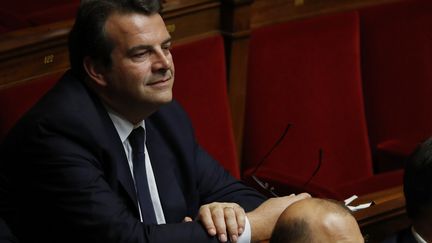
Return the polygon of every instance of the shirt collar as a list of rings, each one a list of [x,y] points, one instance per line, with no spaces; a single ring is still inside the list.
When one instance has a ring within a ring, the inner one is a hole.
[[[418,243],[427,243],[416,231],[414,227],[412,225],[411,230],[414,237]]]
[[[144,128],[145,131],[145,124],[144,120],[139,123],[135,125],[130,122],[114,111],[108,107],[106,105],[106,108],[111,119],[122,142],[123,143],[125,142],[132,131],[134,129],[140,126]]]

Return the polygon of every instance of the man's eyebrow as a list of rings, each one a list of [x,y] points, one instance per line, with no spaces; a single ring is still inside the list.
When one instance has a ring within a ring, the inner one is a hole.
[[[133,47],[126,51],[128,55],[132,55],[136,52],[142,50],[152,50],[153,48],[153,46],[149,45],[138,45]],[[171,39],[173,38],[169,37],[160,44],[163,45],[170,43],[173,40]]]
[[[172,40],[172,38],[171,37],[167,38],[164,42],[163,40],[162,45],[165,44],[170,43]]]

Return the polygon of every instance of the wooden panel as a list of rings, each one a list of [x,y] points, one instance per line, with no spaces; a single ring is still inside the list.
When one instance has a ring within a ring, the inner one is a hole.
[[[73,24],[73,20],[70,20],[61,22],[9,32],[0,36],[0,89],[5,87],[41,76],[65,70],[69,68],[67,41],[68,34]],[[167,28],[172,31],[174,40],[183,41],[204,36],[213,34],[219,31],[220,27],[220,2],[216,0],[174,0],[167,1],[163,15],[166,20]]]
[[[255,0],[252,6],[252,12],[251,23],[252,29],[262,26],[301,18],[305,18],[319,15],[358,9],[363,7],[387,3],[396,2],[402,0],[324,0],[326,1],[320,0]]]
[[[234,135],[237,148],[237,154],[241,159],[243,139],[243,133],[245,110],[246,91],[247,79],[248,54],[249,38],[232,40],[229,46],[228,59],[229,57],[228,78],[229,82],[228,86],[229,92],[229,98],[231,109],[231,115],[233,122]]]
[[[64,22],[31,28],[5,34],[0,37],[0,89],[15,83],[18,83],[41,76],[67,69],[69,67],[67,45],[67,34],[72,24],[71,20]]]
[[[411,223],[406,214],[405,207],[405,200],[402,186],[366,195],[354,201],[353,205],[369,202],[375,202],[372,206],[354,213],[354,215],[360,226],[363,234],[367,242],[380,242],[387,237],[400,230],[408,227]]]
[[[11,59],[6,62],[0,62],[0,89],[4,88],[10,85],[20,83],[41,76],[66,70],[69,66],[68,57],[68,53],[63,46],[54,46],[49,49],[41,50],[30,55],[24,55]]]
[[[165,10],[162,14],[168,29],[172,34],[173,39],[177,42],[186,42],[194,39],[201,38],[207,35],[212,35],[219,32],[220,28],[220,5],[219,1],[213,1],[204,1],[198,2],[193,5],[191,3],[187,4],[188,8],[180,7],[177,9],[173,9],[174,6],[171,6]]]
[[[241,161],[243,138],[243,131],[245,111],[248,60],[250,28],[250,8],[252,1],[246,0],[224,0],[222,7],[222,30],[225,40],[228,80],[228,92],[231,109],[231,115],[233,122],[234,135],[237,149],[237,153],[239,157],[239,161]]]

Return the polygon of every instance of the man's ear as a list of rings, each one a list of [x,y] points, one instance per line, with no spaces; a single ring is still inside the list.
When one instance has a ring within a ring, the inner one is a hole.
[[[87,56],[83,59],[83,64],[86,71],[91,80],[96,84],[100,86],[106,86],[107,84],[104,74],[105,69],[98,62],[94,61],[91,57]]]

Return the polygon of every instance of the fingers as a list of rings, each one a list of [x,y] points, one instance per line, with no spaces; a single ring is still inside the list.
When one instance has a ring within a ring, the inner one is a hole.
[[[209,234],[209,235],[213,236],[217,235],[220,242],[227,242],[229,237],[231,242],[237,242],[239,236],[244,230],[246,220],[245,219],[245,212],[238,204],[234,203],[210,203],[212,204],[203,205],[200,209],[198,218],[199,218]]]
[[[215,226],[213,222],[212,213],[211,213],[209,205],[205,205],[200,208],[198,218],[200,220],[204,227],[207,231],[209,235],[214,236],[216,235],[216,230]]]
[[[192,222],[193,221],[191,217],[185,217],[183,220],[184,223],[188,222]]]
[[[283,197],[275,198],[271,198],[264,202],[259,207],[252,211],[248,213],[248,218],[251,225],[252,233],[252,242],[258,241],[267,240],[269,239],[275,224],[280,215],[287,207],[296,202],[311,197],[309,193],[302,193],[297,195],[293,194]]]
[[[306,192],[302,193],[301,193],[296,196],[303,198],[301,199],[311,198],[312,196],[308,193],[304,193]]]
[[[235,211],[233,207],[226,207],[225,209],[224,207],[224,212],[226,227],[226,229],[230,238],[231,242],[236,242],[239,234],[238,231],[238,224],[236,215]]]
[[[226,230],[227,228],[225,220],[226,220],[225,215],[225,211],[230,211],[224,209],[223,206],[216,206],[218,207],[213,207],[211,211],[212,213],[212,217],[214,224],[215,225],[219,241],[222,242],[226,242],[227,240],[227,235]]]
[[[245,220],[246,214],[243,208],[239,206],[235,207],[234,208],[234,209],[237,221],[238,227],[238,234],[241,235],[244,231],[244,230],[246,223],[246,218]]]
[[[291,194],[293,195],[288,196],[292,202],[289,204],[291,204],[300,200],[307,199],[305,198],[309,198],[312,196],[308,193],[301,193],[297,195]]]

